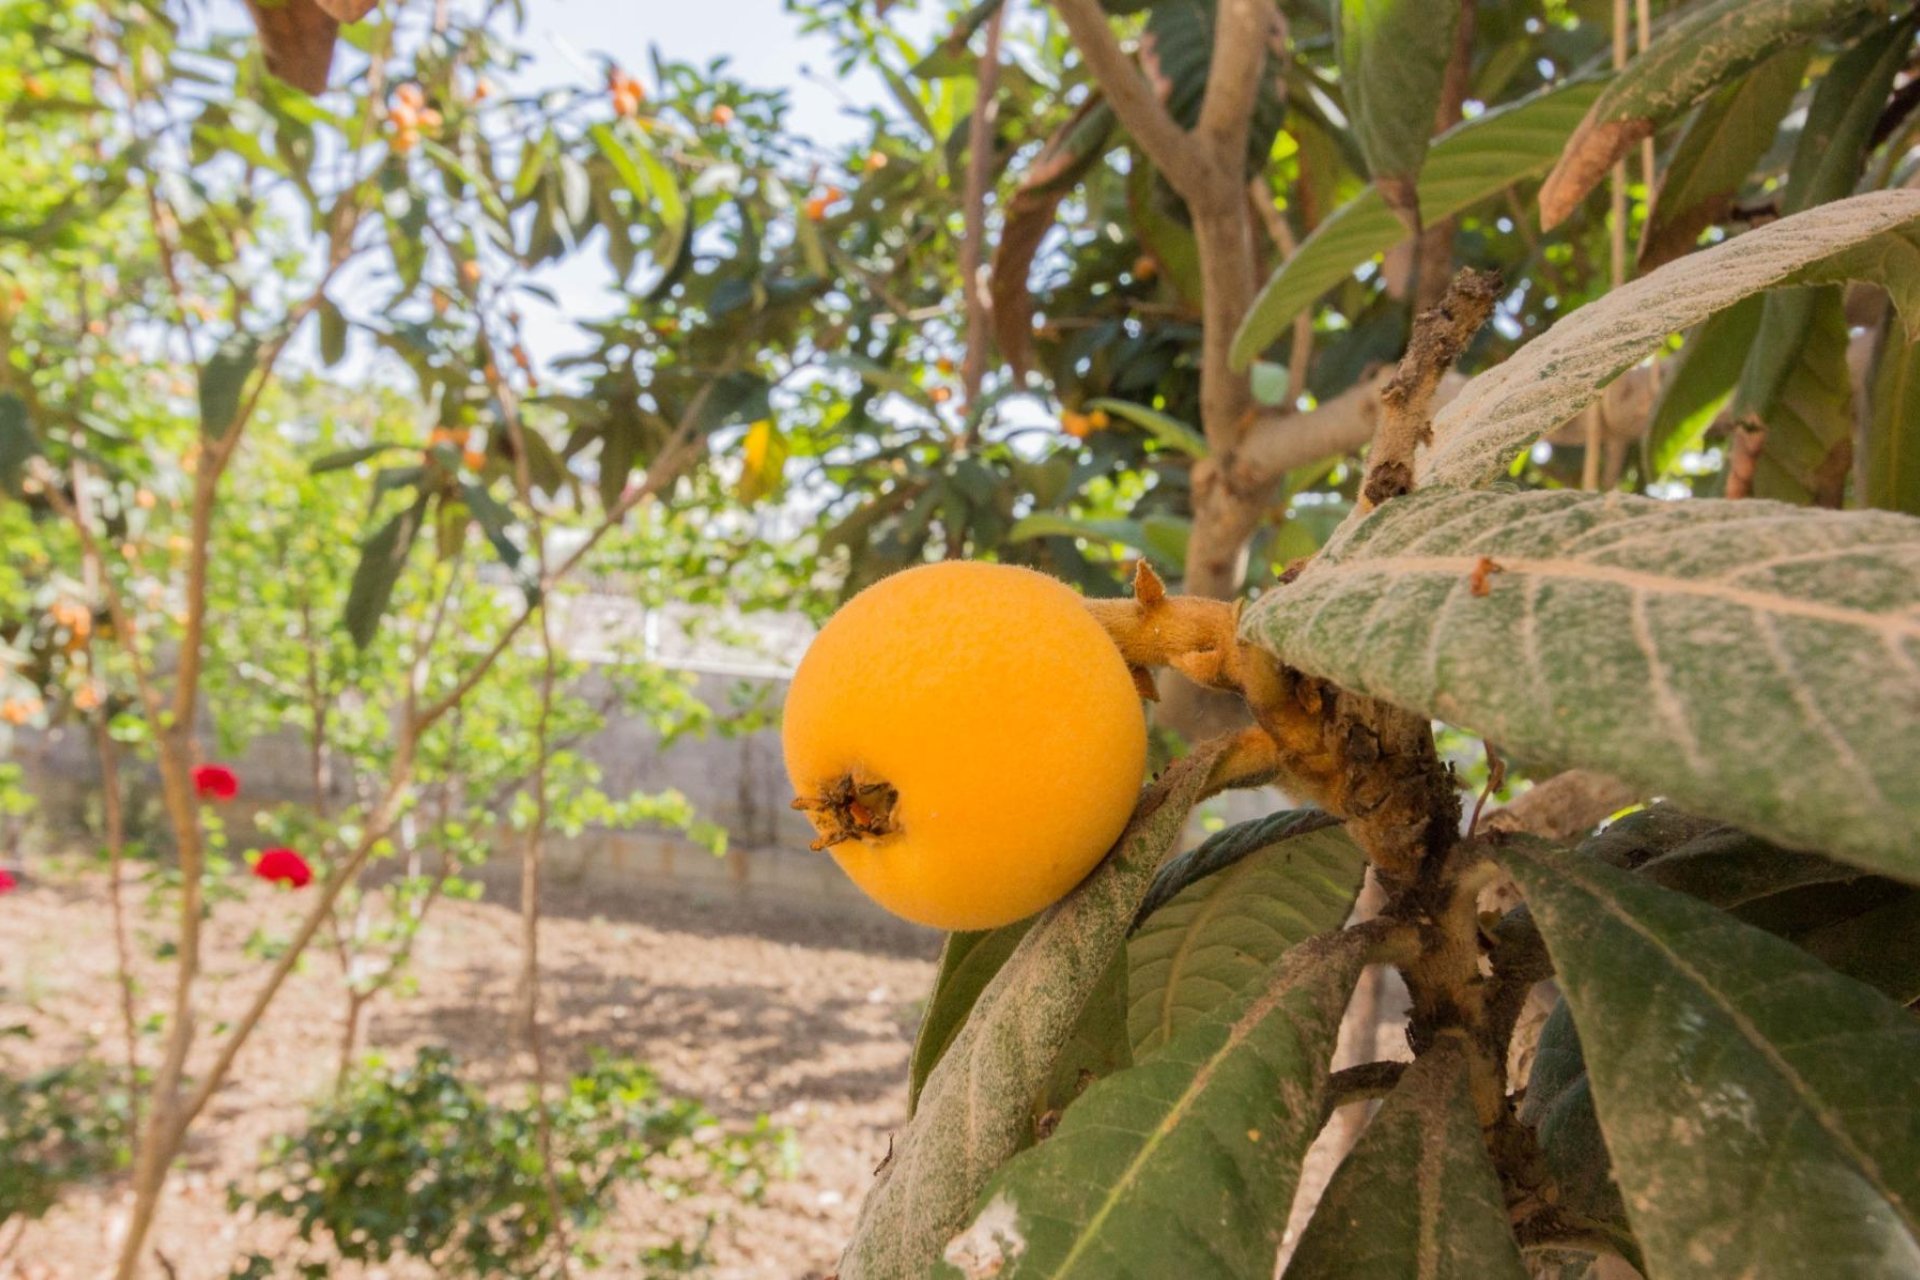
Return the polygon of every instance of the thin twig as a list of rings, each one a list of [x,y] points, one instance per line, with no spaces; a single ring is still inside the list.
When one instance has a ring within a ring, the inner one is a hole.
[[[535,1116],[540,1170],[555,1237],[558,1273],[563,1280],[570,1276],[571,1242],[554,1159],[551,1116],[547,1098],[547,1068],[540,1007],[540,884],[544,839],[549,817],[548,765],[550,725],[556,675],[556,656],[551,623],[551,592],[548,588],[548,548],[541,511],[532,484],[525,429],[515,398],[505,386],[496,384],[515,461],[515,483],[527,512],[541,592],[532,609],[537,615],[542,666],[530,782],[533,795],[533,813],[522,849],[521,904],[522,968],[520,978],[521,1016]]]
[[[117,755],[104,706],[90,719],[101,773],[101,793],[108,858],[109,898],[114,943],[117,984],[119,988],[129,1105],[128,1129],[135,1137],[136,1147],[141,1123],[138,1004],[126,918],[122,880],[125,863],[125,836],[122,794]]]
[[[540,967],[539,950],[541,865],[549,802],[547,775],[550,719],[556,674],[556,659],[549,611],[544,599],[539,608],[543,660],[531,782],[534,812],[523,848],[521,892],[522,950],[522,1016],[536,1119],[536,1135],[540,1152],[542,1177],[555,1232],[558,1272],[563,1279],[570,1274],[571,1247],[554,1158],[551,1116],[547,1102],[548,1078],[540,1005]]]
[[[1207,184],[1210,168],[1183,128],[1177,124],[1150,83],[1120,45],[1098,0],[1054,0],[1055,5],[1089,71],[1102,89],[1124,127],[1156,166],[1183,195]]]
[[[1465,267],[1456,275],[1439,305],[1417,317],[1405,357],[1381,394],[1382,411],[1372,445],[1362,497],[1363,508],[1368,509],[1412,489],[1414,453],[1418,447],[1431,441],[1431,402],[1438,385],[1491,314],[1501,288],[1500,275]]]
[[[694,397],[676,430],[649,467],[641,483],[630,487],[619,501],[571,554],[542,576],[542,594],[571,572],[632,509],[675,481],[698,455],[696,426],[712,384],[707,385]],[[476,685],[497,658],[507,650],[533,616],[537,606],[530,605],[510,622],[473,667],[442,695],[418,714],[422,727],[433,724]]]
[[[1252,113],[1262,85],[1262,73],[1268,54],[1269,36],[1277,19],[1273,0],[1221,0],[1215,11],[1214,44],[1200,113],[1195,132],[1222,161],[1245,153]]]
[[[1256,177],[1249,182],[1249,200],[1259,221],[1266,231],[1283,263],[1291,259],[1298,249],[1298,239],[1276,203],[1264,177]],[[1292,341],[1287,368],[1289,376],[1289,400],[1294,399],[1304,392],[1314,343],[1313,317],[1310,309],[1305,309],[1294,319]]]
[[[1609,230],[1610,280],[1612,289],[1619,289],[1626,279],[1628,201],[1627,197],[1628,169],[1623,158],[1614,164],[1610,173],[1610,207]],[[1584,414],[1584,426],[1581,489],[1591,491],[1600,487],[1603,445],[1603,419],[1597,408]],[[1613,0],[1612,61],[1616,74],[1626,66],[1629,56],[1629,19],[1628,0]]]
[[[991,327],[990,302],[981,271],[986,235],[986,204],[994,170],[1001,36],[1006,7],[1003,3],[986,22],[985,46],[978,63],[975,107],[970,118],[964,204],[965,234],[961,243],[960,274],[967,315],[966,342],[962,372],[963,400],[969,411],[975,406],[987,370]]]
[[[1366,1063],[1333,1072],[1328,1078],[1325,1092],[1327,1113],[1353,1103],[1383,1098],[1393,1090],[1410,1064],[1404,1061],[1386,1060]]]

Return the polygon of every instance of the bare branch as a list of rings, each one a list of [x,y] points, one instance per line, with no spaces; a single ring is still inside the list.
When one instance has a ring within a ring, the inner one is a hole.
[[[1417,317],[1409,345],[1396,373],[1381,392],[1382,413],[1370,454],[1368,471],[1361,498],[1364,510],[1410,490],[1413,482],[1413,462],[1416,449],[1431,439],[1432,400],[1441,380],[1491,314],[1502,283],[1497,273],[1463,269],[1455,278],[1439,305]]]
[[[997,8],[986,24],[985,46],[979,61],[975,107],[969,124],[969,150],[964,203],[965,234],[960,247],[960,272],[967,318],[962,384],[965,404],[971,409],[977,399],[987,369],[991,328],[990,301],[980,274],[986,239],[986,201],[992,182],[1002,26],[1006,5]]]
[[[1397,1060],[1381,1060],[1361,1064],[1333,1072],[1328,1078],[1326,1089],[1326,1109],[1329,1114],[1340,1107],[1355,1103],[1383,1098],[1394,1089],[1410,1063]]]
[[[1055,6],[1088,68],[1120,120],[1151,161],[1185,197],[1205,188],[1212,170],[1186,132],[1174,120],[1146,78],[1121,47],[1098,0],[1055,0]]]
[[[1229,164],[1247,148],[1249,125],[1260,88],[1269,46],[1268,38],[1279,18],[1271,0],[1222,0],[1216,9],[1215,40],[1204,99],[1195,132],[1204,140],[1204,145]]]
[[[1234,454],[1233,486],[1240,492],[1259,492],[1278,482],[1291,469],[1359,448],[1373,436],[1381,416],[1380,394],[1393,375],[1384,369],[1363,378],[1344,391],[1308,411],[1288,414],[1270,412],[1257,417]],[[1454,375],[1444,379],[1436,390],[1435,405],[1445,404],[1465,383],[1465,378]]]

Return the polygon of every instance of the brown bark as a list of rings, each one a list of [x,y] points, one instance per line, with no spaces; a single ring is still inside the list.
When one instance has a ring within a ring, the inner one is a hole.
[[[1438,386],[1492,312],[1501,285],[1497,274],[1467,269],[1454,279],[1441,303],[1418,316],[1406,354],[1381,393],[1382,411],[1372,447],[1361,499],[1362,511],[1410,490],[1413,484],[1415,450],[1430,441],[1433,404]]]
[[[971,410],[977,400],[987,367],[991,328],[989,298],[981,270],[986,234],[986,204],[994,168],[1001,33],[1005,10],[1004,4],[987,20],[985,46],[979,62],[975,107],[969,125],[969,149],[964,198],[965,234],[961,244],[960,271],[967,316],[966,340],[962,377],[964,404]]]
[[[1454,270],[1453,251],[1458,218],[1446,218],[1425,227],[1418,238],[1416,256],[1418,279],[1412,296],[1416,312],[1425,310],[1439,303],[1446,291]],[[1462,122],[1464,104],[1471,89],[1472,49],[1475,32],[1475,7],[1472,0],[1462,0],[1460,17],[1455,27],[1455,46],[1447,68],[1434,124],[1434,135],[1442,134]]]
[[[1271,0],[1223,0],[1217,9],[1213,56],[1199,120],[1190,132],[1177,125],[1133,61],[1122,51],[1097,0],[1055,0],[1086,65],[1131,136],[1186,203],[1192,219],[1202,270],[1201,426],[1211,453],[1195,465],[1192,478],[1194,517],[1185,571],[1187,592],[1216,599],[1232,599],[1243,583],[1246,545],[1265,512],[1264,493],[1237,487],[1233,455],[1253,420],[1254,403],[1246,374],[1232,370],[1231,342],[1250,308],[1258,278],[1252,211],[1246,197],[1245,156],[1251,116],[1278,16]],[[1196,740],[1235,718],[1227,708],[1197,692],[1168,687],[1160,718]]]

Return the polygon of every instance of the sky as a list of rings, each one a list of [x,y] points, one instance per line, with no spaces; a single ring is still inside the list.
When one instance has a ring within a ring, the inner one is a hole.
[[[836,76],[829,43],[822,37],[802,35],[798,18],[777,0],[528,0],[527,19],[519,42],[534,58],[519,81],[528,86],[599,80],[595,54],[605,54],[644,79],[652,45],[673,59],[701,63],[725,55],[732,76],[756,88],[786,89],[791,104],[789,129],[818,143],[833,144],[866,135],[868,127],[847,110],[889,102],[885,85],[872,71],[858,66],[843,78]],[[588,252],[536,276],[559,296],[562,306],[553,310],[530,300],[524,309],[523,334],[537,366],[544,366],[580,341],[571,321],[617,308],[603,260]],[[909,16],[907,21],[926,26],[926,18]]]
[[[648,46],[655,45],[674,58],[700,62],[719,56],[731,57],[731,71],[743,81],[763,88],[787,88],[793,107],[790,122],[795,130],[823,142],[844,141],[863,131],[843,114],[844,105],[884,102],[886,88],[872,72],[858,67],[843,81],[836,77],[825,40],[800,35],[798,19],[785,11],[782,0],[529,0],[523,44],[537,59],[528,72],[533,83],[576,82],[584,75],[598,75],[588,54],[604,53],[635,70],[646,65]]]
[[[779,0],[524,0],[527,19],[513,41],[533,57],[514,82],[515,89],[601,82],[599,55],[607,55],[646,81],[653,45],[673,59],[701,63],[724,56],[734,77],[756,88],[787,90],[790,105],[787,124],[793,132],[829,146],[865,135],[868,126],[854,117],[858,109],[891,103],[885,84],[869,68],[857,67],[844,77],[837,76],[826,38],[801,34],[799,19]],[[560,306],[552,309],[529,297],[523,309],[523,335],[536,367],[546,375],[554,358],[582,345],[575,321],[604,315],[620,306],[603,255],[588,251],[534,277],[557,294]],[[218,28],[251,29],[242,0],[212,0],[205,21]],[[934,18],[899,6],[894,12],[913,36],[932,29]],[[296,346],[296,357],[310,358],[318,353]]]

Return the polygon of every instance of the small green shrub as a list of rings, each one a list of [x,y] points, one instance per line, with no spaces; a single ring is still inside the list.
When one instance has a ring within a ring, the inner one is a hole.
[[[48,1212],[68,1184],[111,1172],[124,1164],[127,1157],[127,1096],[106,1065],[86,1060],[27,1075],[0,1074],[0,1226],[17,1216],[36,1218]]]
[[[518,1104],[497,1104],[461,1075],[452,1053],[430,1047],[406,1070],[378,1064],[354,1078],[343,1093],[320,1108],[305,1132],[276,1139],[263,1162],[263,1183],[251,1193],[232,1188],[231,1204],[293,1219],[304,1241],[324,1240],[340,1259],[383,1262],[399,1254],[426,1260],[443,1275],[544,1276],[558,1270],[560,1241],[555,1200],[575,1254],[589,1258],[580,1240],[603,1220],[608,1204],[624,1185],[639,1182],[669,1198],[709,1191],[757,1201],[777,1167],[782,1144],[763,1116],[748,1132],[726,1131],[700,1103],[665,1093],[649,1069],[630,1060],[600,1056],[548,1103],[554,1186],[550,1194],[541,1165],[538,1105],[530,1095]],[[268,1261],[256,1254],[234,1272],[236,1277],[273,1274]],[[676,1242],[663,1256],[697,1259],[706,1232],[695,1242]]]

